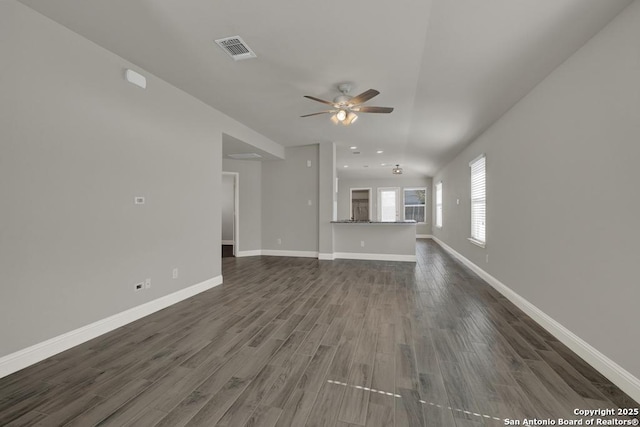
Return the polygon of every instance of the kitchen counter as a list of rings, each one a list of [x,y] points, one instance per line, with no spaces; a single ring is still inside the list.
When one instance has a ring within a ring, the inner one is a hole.
[[[340,220],[332,221],[334,238],[334,252],[330,256],[322,259],[350,259],[416,262],[416,221],[383,222],[377,221],[362,221]]]
[[[412,220],[400,221],[393,221],[389,222],[389,221],[384,222],[380,221],[365,221],[345,220],[339,220],[335,221],[331,221],[331,223],[336,224],[388,224],[415,225],[416,221]]]

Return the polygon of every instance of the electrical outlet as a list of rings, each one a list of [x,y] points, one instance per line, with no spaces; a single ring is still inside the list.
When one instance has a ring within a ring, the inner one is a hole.
[[[151,287],[151,279],[149,278],[148,277],[145,281],[145,289],[150,289]]]
[[[361,247],[364,247],[365,246],[365,242],[363,241],[361,241],[360,244]]]
[[[308,200],[308,206],[312,206],[312,200]]]
[[[312,166],[312,164],[311,160],[307,160],[307,167],[311,168],[310,167]]]
[[[172,272],[172,277],[173,279],[177,279],[179,274],[178,268],[174,268]]]
[[[144,289],[144,283],[141,282],[134,285],[134,291],[136,291],[136,292]]]
[[[134,199],[134,204],[138,205],[141,204],[145,204],[145,197],[141,196],[136,196]]]

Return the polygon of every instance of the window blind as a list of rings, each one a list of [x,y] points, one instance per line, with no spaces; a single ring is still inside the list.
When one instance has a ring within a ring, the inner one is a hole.
[[[442,214],[442,182],[439,182],[436,186],[436,226],[438,227],[442,227],[442,219],[443,221]]]
[[[471,238],[482,243],[486,243],[486,157],[482,155],[470,163],[471,173]]]

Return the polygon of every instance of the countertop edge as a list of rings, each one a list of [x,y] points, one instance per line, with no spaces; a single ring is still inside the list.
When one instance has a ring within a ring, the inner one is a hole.
[[[331,224],[336,224],[359,225],[417,225],[417,222],[413,221],[400,221],[392,222],[370,221],[330,221]]]

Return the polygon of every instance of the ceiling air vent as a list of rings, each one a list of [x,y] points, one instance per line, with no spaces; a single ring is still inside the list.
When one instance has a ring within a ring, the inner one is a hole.
[[[214,41],[236,61],[246,59],[255,58],[256,55],[248,46],[242,39],[239,35],[216,40]]]

